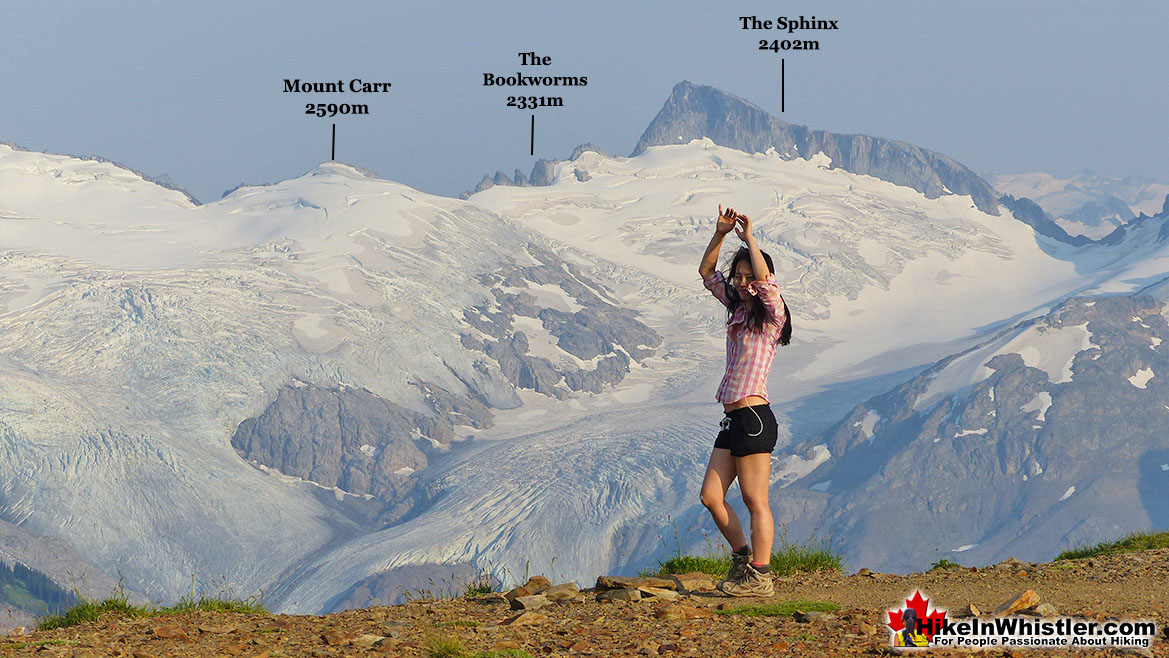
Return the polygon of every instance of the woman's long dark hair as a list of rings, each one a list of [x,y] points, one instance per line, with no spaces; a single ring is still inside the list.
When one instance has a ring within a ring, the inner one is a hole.
[[[737,271],[738,264],[743,261],[750,263],[750,250],[746,247],[742,247],[733,255],[728,271],[724,276],[727,296],[731,303],[727,311],[727,324],[729,325],[734,314],[740,305],[745,302],[739,298],[737,289],[731,283],[732,277]],[[767,311],[761,303],[755,303],[748,316],[747,324],[757,331],[761,330],[767,317]],[[792,325],[790,313],[785,300],[785,308],[786,320],[780,334],[779,344],[785,346],[789,344],[792,332]],[[772,259],[768,253],[760,251],[770,272],[774,274],[775,270]]]

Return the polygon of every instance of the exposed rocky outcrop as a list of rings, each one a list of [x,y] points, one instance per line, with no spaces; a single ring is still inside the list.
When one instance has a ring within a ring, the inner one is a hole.
[[[1017,199],[1009,195],[1004,195],[999,199],[1015,218],[1029,225],[1038,233],[1066,243],[1078,246],[1094,241],[1083,235],[1071,236],[1050,217],[1039,205],[1030,199],[1023,197]]]
[[[408,491],[410,476],[428,465],[430,456],[456,438],[454,427],[459,424],[483,429],[491,424],[491,415],[481,402],[454,395],[432,384],[418,383],[435,414],[418,413],[379,397],[364,389],[351,388],[327,389],[310,386],[282,388],[272,403],[257,417],[243,420],[230,442],[246,459],[283,473],[359,496],[370,496],[388,503],[396,501]]]
[[[1069,547],[1100,541],[1140,528],[1162,528],[1169,524],[1169,480],[1164,474],[1169,457],[1169,435],[1164,431],[1169,413],[1169,332],[1164,303],[1148,296],[1071,298],[1045,315],[1007,329],[978,346],[944,359],[904,384],[861,405],[823,435],[798,446],[797,452],[807,455],[822,444],[832,456],[800,481],[809,489],[827,496],[820,526],[847,543],[864,534],[862,561],[898,565],[927,563],[939,551],[957,551],[964,558],[982,564],[1012,554],[1037,555],[1053,546]],[[910,545],[898,540],[923,526],[931,527],[929,542]]]
[[[494,175],[486,174],[476,187],[472,191],[460,193],[460,198],[467,199],[473,194],[497,185],[502,185],[523,187],[536,186],[547,186],[553,182],[555,165],[563,161],[555,160],[538,159],[534,165],[530,174],[525,176],[518,167],[510,177],[502,171],[496,171]],[[590,143],[576,146],[567,161],[576,161],[584,152],[593,151],[603,155],[607,155],[604,151]],[[578,181],[587,181],[590,177],[587,172],[577,169],[573,172]]]
[[[958,162],[944,155],[903,142],[868,135],[838,134],[784,122],[745,100],[712,87],[683,81],[677,84],[663,107],[645,131],[631,154],[636,157],[651,146],[682,144],[705,137],[720,145],[752,153],[774,148],[779,154],[808,159],[820,151],[830,157],[833,166],[858,174],[866,174],[917,190],[929,198],[936,198],[947,192],[971,196],[978,209],[993,215],[998,215],[998,193],[982,178]]]
[[[503,375],[515,386],[563,399],[573,391],[600,393],[604,386],[618,384],[629,371],[630,358],[641,359],[650,356],[662,341],[661,336],[638,319],[634,311],[606,301],[581,281],[586,277],[575,266],[536,246],[529,246],[529,254],[539,263],[526,266],[508,266],[479,277],[480,282],[490,287],[496,303],[493,307],[484,305],[462,310],[464,321],[483,335],[462,334],[461,341],[465,349],[482,352],[497,362]],[[529,353],[531,337],[513,327],[516,316],[538,319],[543,329],[556,339],[556,348],[582,361],[597,360],[592,368],[579,367],[563,359],[555,363],[547,358]],[[582,308],[571,312],[541,305],[534,295],[525,290],[514,293],[504,288],[529,288],[532,284],[539,286],[551,285],[560,289],[568,299]],[[593,281],[594,288],[608,294],[603,285]]]

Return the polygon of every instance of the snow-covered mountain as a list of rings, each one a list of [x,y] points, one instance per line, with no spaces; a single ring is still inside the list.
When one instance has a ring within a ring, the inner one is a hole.
[[[704,547],[700,534],[718,534],[698,500],[698,487],[721,412],[712,397],[723,367],[723,310],[701,286],[695,269],[720,202],[750,214],[762,247],[773,254],[794,320],[793,343],[778,354],[769,388],[786,436],[774,455],[777,516],[804,532],[831,519],[846,538],[849,557],[876,568],[936,558],[932,544],[891,557],[875,548],[885,537],[865,531],[874,511],[841,507],[842,494],[821,483],[856,447],[831,438],[872,399],[935,371],[938,363],[1043,316],[1072,296],[1163,291],[1169,256],[1162,216],[1115,244],[1076,247],[1044,237],[1003,209],[987,215],[966,195],[928,197],[911,188],[833,167],[826,154],[792,159],[773,150],[751,154],[699,139],[624,158],[584,150],[573,160],[549,164],[547,187],[490,187],[464,201],[435,197],[339,163],[327,163],[293,180],[237,190],[206,206],[110,164],[0,147],[0,519],[41,535],[62,538],[100,567],[156,599],[174,599],[195,585],[264,593],[277,610],[307,612],[349,604],[370,591],[387,601],[421,573],[435,581],[481,569],[513,582],[525,567],[581,582],[601,572],[634,572],[673,551],[667,517],[678,520],[683,550]],[[1064,541],[1045,530],[1018,557],[1045,557]],[[1088,524],[1064,543],[1102,538],[1113,526]],[[896,483],[906,473],[891,467],[857,487]],[[864,412],[860,428],[880,438],[886,422]],[[986,556],[1003,542],[986,527]],[[1109,514],[1085,504],[1083,514]]]
[[[1063,228],[1071,235],[1081,235],[1094,239],[1102,238],[1140,214],[1153,215],[1159,212],[1169,191],[1169,184],[1142,177],[1106,178],[1092,172],[1087,171],[1068,179],[1061,179],[1044,172],[1036,172],[995,176],[993,182],[995,189],[1005,194],[1032,199]]]

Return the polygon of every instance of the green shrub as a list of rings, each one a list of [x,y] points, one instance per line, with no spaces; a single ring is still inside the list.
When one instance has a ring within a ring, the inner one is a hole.
[[[964,566],[945,558],[943,558],[933,563],[928,571],[941,570],[960,569]]]

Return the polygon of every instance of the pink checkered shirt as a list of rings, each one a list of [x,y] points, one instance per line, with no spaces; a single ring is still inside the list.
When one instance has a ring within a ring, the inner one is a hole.
[[[747,289],[767,311],[767,317],[760,331],[747,326],[748,308],[744,303],[740,305],[727,328],[726,355],[726,371],[716,394],[716,400],[725,404],[732,403],[751,395],[758,395],[769,401],[766,387],[768,375],[775,355],[778,339],[786,321],[785,305],[780,293],[780,288],[773,274],[768,274],[767,278],[750,283]],[[704,286],[726,307],[730,307],[731,302],[727,295],[725,277],[717,271],[712,275],[703,279]]]

